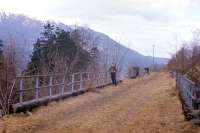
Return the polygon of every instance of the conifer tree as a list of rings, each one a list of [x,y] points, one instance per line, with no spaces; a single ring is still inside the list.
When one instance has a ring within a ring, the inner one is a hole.
[[[72,36],[71,32],[67,32],[62,29],[58,28],[59,27],[55,28],[52,24],[48,24],[44,26],[44,32],[41,33],[41,36],[34,45],[34,48],[33,53],[31,57],[31,60],[28,65],[28,71],[32,74],[47,73],[68,72],[77,71],[75,72],[80,71],[87,68],[88,63],[90,60],[90,54],[80,46],[79,38],[75,36]]]

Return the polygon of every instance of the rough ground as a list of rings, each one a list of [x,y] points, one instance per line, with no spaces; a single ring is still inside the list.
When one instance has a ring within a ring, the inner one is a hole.
[[[31,113],[23,114],[18,114],[4,117],[0,122],[0,132],[13,133],[197,133],[199,129],[189,122],[185,121],[182,112],[180,103],[177,96],[176,91],[173,87],[174,81],[165,73],[157,73],[137,79],[134,79],[125,81],[116,87],[112,85],[101,90],[89,92],[82,95],[64,100],[57,103],[52,103],[46,107],[41,107],[35,110]]]

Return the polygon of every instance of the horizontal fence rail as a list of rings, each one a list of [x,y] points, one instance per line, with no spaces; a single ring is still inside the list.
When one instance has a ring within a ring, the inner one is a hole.
[[[186,116],[187,117],[191,117],[187,119],[191,119],[198,120],[198,124],[200,121],[200,93],[200,89],[193,81],[189,80],[186,76],[178,74],[176,75],[177,85],[178,89],[179,87],[180,97],[181,98],[183,105],[183,110]]]
[[[16,79],[16,83],[17,93],[15,99],[16,103],[13,106],[14,110],[21,107],[31,104],[33,104],[44,101],[52,100],[56,99],[60,97],[64,97],[78,92],[85,91],[90,88],[94,88],[104,86],[110,84],[111,82],[110,76],[108,72],[99,72],[91,73],[87,72],[83,72],[81,73],[75,73],[70,75],[64,74],[57,74],[43,75],[23,76],[18,76]]]

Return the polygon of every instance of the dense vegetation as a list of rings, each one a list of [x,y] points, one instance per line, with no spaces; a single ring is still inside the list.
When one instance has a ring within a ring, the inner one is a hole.
[[[176,71],[180,73],[189,76],[187,77],[194,81],[198,84],[200,85],[200,35],[200,31],[198,31],[194,34],[194,38],[189,42],[185,42],[182,47],[172,58],[168,64],[168,66],[171,70]]]
[[[42,32],[42,35],[37,41],[34,45],[34,48],[33,53],[31,57],[31,60],[28,65],[28,70],[29,74],[48,73],[73,72],[74,72],[86,70],[92,58],[90,57],[90,53],[82,48],[80,45],[81,43],[79,37],[80,37],[78,31],[76,30],[70,31],[72,32],[67,32],[50,24],[48,24],[44,26],[44,32]]]

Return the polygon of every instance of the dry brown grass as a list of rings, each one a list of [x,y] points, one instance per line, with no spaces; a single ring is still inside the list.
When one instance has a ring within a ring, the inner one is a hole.
[[[4,117],[0,122],[0,132],[6,129],[5,133],[34,133],[32,132],[41,133],[198,133],[199,128],[184,120],[184,116],[182,114],[181,106],[175,91],[173,88],[174,81],[170,78],[168,74],[162,73],[157,74],[152,74],[148,76],[137,79],[129,80],[125,81],[116,87],[112,85],[101,90],[97,93],[89,92],[82,95],[64,100],[57,103],[56,102],[52,103],[46,107],[40,107],[31,113],[25,114],[17,114]]]

